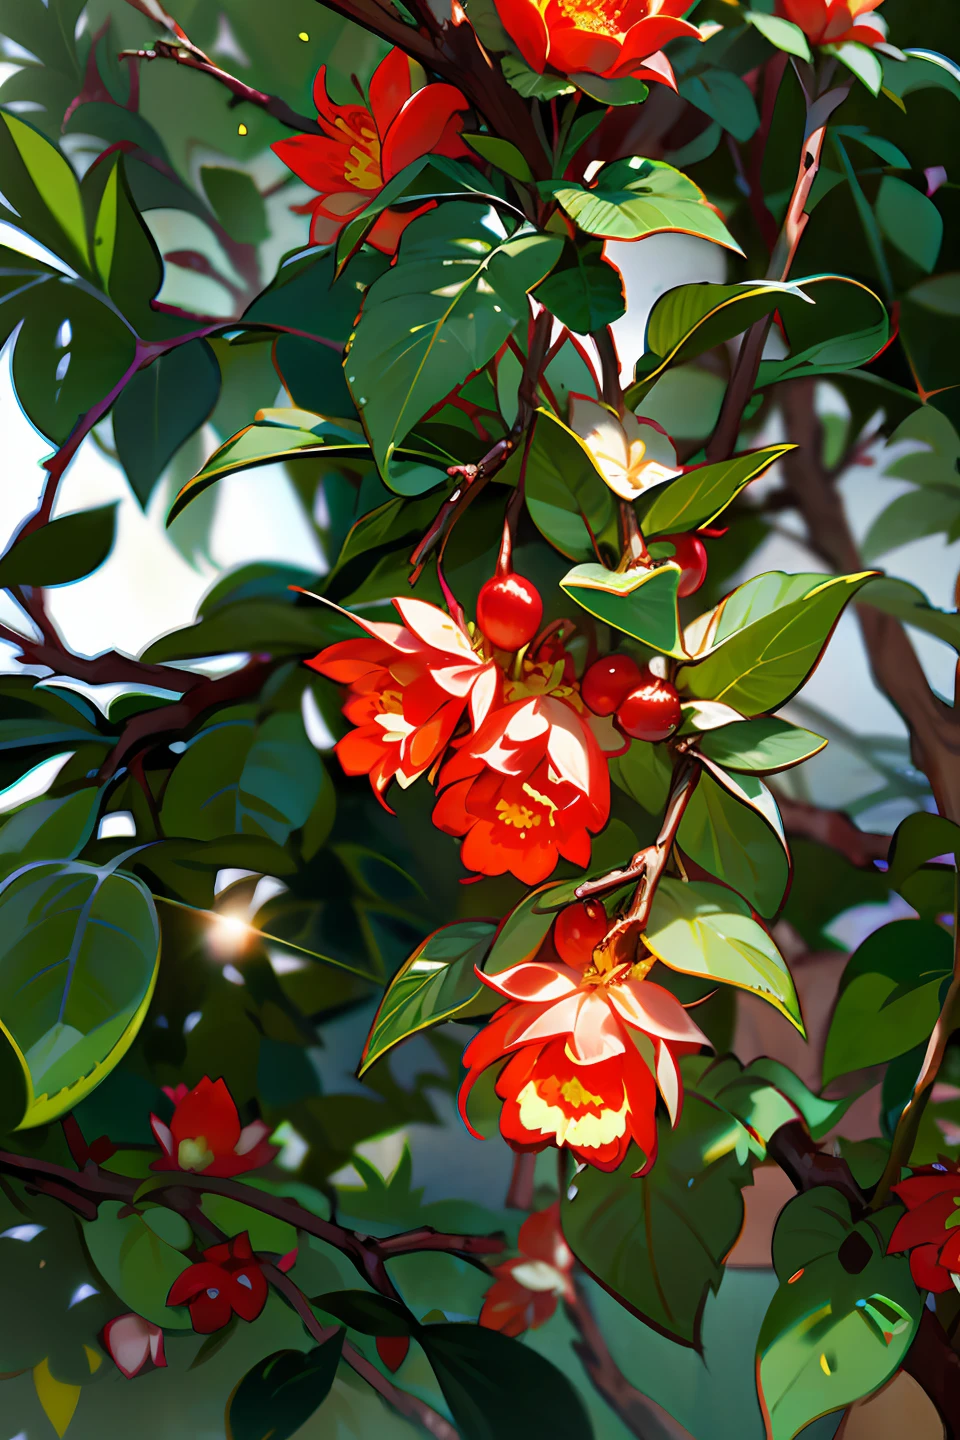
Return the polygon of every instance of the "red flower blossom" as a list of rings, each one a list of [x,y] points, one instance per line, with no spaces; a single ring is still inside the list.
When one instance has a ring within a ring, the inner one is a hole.
[[[866,18],[882,4],[884,0],[779,0],[781,14],[801,28],[812,44],[837,44],[853,41],[872,47],[886,40],[885,22],[877,16]]]
[[[591,835],[602,829],[608,819],[610,798],[607,752],[621,753],[625,744],[610,724],[585,710],[569,670],[542,651],[523,661],[520,678],[505,683],[506,704],[496,709],[439,772],[438,787],[442,792],[433,814],[434,824],[447,833],[464,837],[460,857],[467,868],[490,876],[510,872],[529,886],[538,884],[552,873],[561,856],[582,867],[590,863]]]
[[[701,36],[696,26],[681,17],[689,8],[689,0],[495,0],[501,20],[526,62],[540,74],[549,66],[565,75],[590,73],[614,79],[628,76],[665,83],[677,89],[672,67],[660,48],[671,40],[684,36],[700,40]]]
[[[475,650],[469,635],[441,608],[424,601],[403,597],[393,601],[404,625],[373,623],[353,617],[370,637],[334,643],[307,663],[315,670],[351,689],[343,713],[355,727],[336,745],[336,753],[347,775],[368,774],[375,794],[381,799],[392,778],[405,788],[440,760],[468,706],[473,727],[480,726],[498,695],[500,683],[498,667]]]
[[[151,1128],[164,1153],[150,1168],[157,1170],[180,1170],[200,1172],[213,1176],[228,1177],[258,1168],[270,1162],[278,1152],[278,1148],[267,1143],[270,1127],[259,1119],[242,1128],[236,1106],[224,1081],[204,1077],[192,1091],[184,1083],[174,1088],[163,1088],[176,1107],[169,1126],[151,1113]]]
[[[495,1086],[504,1103],[500,1118],[500,1133],[516,1151],[539,1151],[549,1144],[568,1147],[579,1160],[607,1172],[619,1167],[633,1139],[646,1157],[638,1174],[646,1173],[654,1162],[657,1148],[656,1099],[658,1087],[674,1124],[679,1116],[683,1089],[676,1058],[709,1043],[678,1000],[668,990],[643,978],[652,963],[649,959],[637,965],[621,965],[602,973],[592,965],[581,971],[555,961],[526,961],[491,976],[477,971],[481,979],[508,1001],[468,1045],[463,1057],[469,1073],[460,1089],[460,1113],[471,1130],[465,1107],[470,1091],[481,1071],[509,1056]]]
[[[250,1322],[258,1318],[265,1306],[268,1293],[267,1281],[253,1255],[248,1235],[244,1233],[229,1241],[204,1250],[204,1261],[193,1264],[178,1277],[171,1288],[167,1300],[169,1306],[188,1305],[193,1329],[200,1334],[210,1334],[223,1328],[235,1313],[240,1319]]]
[[[888,1253],[910,1252],[910,1272],[918,1287],[935,1293],[948,1291],[953,1283],[960,1290],[960,1169],[955,1162],[949,1168],[942,1165],[925,1167],[893,1187],[893,1191],[907,1208],[907,1212],[896,1225],[888,1245]]]
[[[559,1299],[573,1300],[574,1292],[571,1277],[574,1258],[561,1232],[559,1203],[532,1215],[523,1222],[518,1239],[519,1256],[491,1268],[496,1280],[486,1293],[479,1319],[481,1325],[514,1337],[544,1324],[554,1314]]]
[[[454,157],[469,157],[472,153],[459,138],[468,101],[456,87],[442,83],[422,84],[422,72],[404,53],[396,48],[378,65],[369,85],[369,104],[333,105],[325,85],[326,66],[321,66],[314,83],[314,98],[323,135],[299,135],[276,142],[271,148],[302,181],[318,192],[317,198],[297,210],[311,214],[310,242],[325,245],[336,240],[342,228],[363,211],[393,177],[419,157],[431,153]],[[405,224],[429,206],[402,215],[384,211],[366,239],[386,253],[393,253]],[[422,88],[415,88],[414,75],[420,76]]]
[[[102,1338],[104,1346],[125,1378],[133,1378],[149,1365],[154,1368],[166,1368],[163,1331],[160,1327],[133,1313],[128,1313],[111,1320],[104,1328]]]

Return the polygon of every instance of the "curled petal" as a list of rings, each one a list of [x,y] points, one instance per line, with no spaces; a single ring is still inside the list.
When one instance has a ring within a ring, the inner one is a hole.
[[[140,1372],[150,1359],[157,1367],[164,1367],[166,1363],[163,1347],[163,1332],[159,1327],[133,1313],[128,1313],[112,1320],[104,1327],[103,1344],[125,1378],[132,1378]]]
[[[511,1000],[526,1001],[541,1004],[556,1001],[575,992],[578,988],[576,976],[568,967],[558,964],[524,962],[495,974],[487,974],[478,970],[479,977],[489,986]]]
[[[402,50],[395,46],[374,71],[369,87],[370,107],[381,141],[396,117],[413,92],[413,63]]]
[[[469,102],[455,86],[435,81],[425,86],[405,103],[391,125],[383,141],[381,156],[381,166],[384,179],[389,180],[419,157],[435,150],[454,115],[469,108]]]
[[[595,990],[582,996],[572,1035],[568,1045],[568,1051],[576,1063],[591,1065],[624,1053],[626,1046],[622,1026],[611,1010],[607,1000]]]
[[[447,613],[436,605],[408,596],[394,598],[393,603],[408,630],[424,643],[437,650],[454,655],[468,663],[478,665],[482,662],[472,649],[467,636]]]
[[[665,988],[647,980],[629,979],[609,989],[610,1000],[622,1018],[629,1024],[658,1039],[688,1042],[705,1045],[710,1043],[677,999]]]
[[[208,1260],[191,1265],[180,1274],[171,1286],[166,1302],[169,1307],[188,1304],[203,1292],[209,1289],[222,1290],[226,1277],[221,1266]]]

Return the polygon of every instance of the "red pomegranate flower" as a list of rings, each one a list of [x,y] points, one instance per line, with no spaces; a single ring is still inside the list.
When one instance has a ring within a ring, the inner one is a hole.
[[[244,1233],[228,1241],[203,1251],[204,1261],[193,1264],[178,1277],[171,1288],[167,1300],[169,1306],[188,1305],[193,1329],[200,1334],[210,1334],[224,1328],[234,1314],[249,1323],[258,1318],[265,1306],[268,1293],[267,1281],[253,1255],[248,1235]]]
[[[307,185],[318,192],[317,198],[297,210],[311,214],[310,242],[325,245],[335,241],[346,224],[358,215],[402,169],[423,155],[434,153],[456,158],[473,155],[459,137],[468,101],[456,87],[442,83],[423,84],[419,67],[397,48],[379,64],[369,84],[369,104],[333,105],[325,85],[326,66],[321,66],[314,83],[314,99],[323,136],[299,135],[273,143],[272,150]],[[429,205],[403,215],[386,211],[378,218],[367,239],[385,253],[393,253],[403,228]],[[421,87],[415,89],[414,76],[419,74]]]
[[[676,1059],[709,1043],[678,1000],[666,989],[644,978],[652,963],[649,959],[637,965],[624,964],[601,973],[592,964],[581,971],[556,961],[526,961],[492,976],[477,971],[483,981],[508,1001],[468,1045],[463,1058],[469,1072],[459,1092],[460,1113],[473,1134],[465,1109],[471,1088],[482,1071],[509,1056],[495,1086],[504,1103],[500,1118],[500,1133],[515,1150],[538,1151],[549,1145],[566,1146],[581,1161],[608,1172],[620,1166],[633,1139],[646,1158],[638,1174],[645,1174],[655,1161],[657,1142],[655,1110],[658,1087],[674,1125],[682,1104],[682,1083]]]
[[[259,1120],[241,1128],[237,1108],[223,1079],[212,1081],[205,1076],[192,1091],[184,1083],[174,1088],[164,1087],[164,1091],[176,1107],[169,1126],[151,1113],[151,1128],[164,1153],[150,1168],[157,1170],[180,1170],[200,1172],[213,1176],[229,1177],[258,1168],[270,1162],[278,1152],[278,1148],[267,1143],[271,1127]]]
[[[405,788],[440,760],[468,706],[473,727],[480,727],[499,693],[499,672],[493,660],[488,661],[475,649],[470,637],[446,612],[429,602],[403,597],[393,601],[404,625],[373,623],[353,617],[369,637],[333,644],[307,663],[315,670],[350,689],[343,713],[355,727],[336,745],[336,753],[347,775],[368,774],[375,794],[381,799],[392,778]]]
[[[559,1298],[573,1301],[574,1293],[571,1279],[574,1257],[561,1233],[559,1204],[555,1203],[546,1210],[530,1215],[521,1226],[518,1238],[518,1257],[492,1267],[495,1282],[486,1293],[479,1318],[479,1324],[514,1337],[544,1324],[555,1312]]]
[[[166,1368],[163,1330],[137,1314],[128,1313],[111,1320],[104,1328],[102,1339],[104,1346],[125,1378],[133,1378],[146,1367],[155,1368]]]
[[[935,1165],[921,1169],[891,1188],[908,1210],[895,1227],[888,1246],[888,1253],[909,1252],[911,1274],[918,1287],[936,1293],[948,1291],[953,1283],[960,1290],[960,1166],[955,1162],[949,1165]]]
[[[665,83],[677,89],[672,67],[660,48],[673,39],[685,36],[700,40],[699,29],[681,17],[690,8],[688,0],[495,0],[501,21],[526,62],[540,74],[549,66],[566,75],[589,73],[614,79],[628,76]]]
[[[779,0],[781,15],[800,27],[812,44],[837,44],[853,41],[872,47],[886,40],[885,22],[877,15],[867,18],[882,4],[884,0]]]

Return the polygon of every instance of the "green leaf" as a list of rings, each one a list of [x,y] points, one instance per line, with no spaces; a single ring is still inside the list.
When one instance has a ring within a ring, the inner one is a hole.
[[[71,583],[92,573],[106,560],[113,546],[116,524],[116,501],[94,509],[76,512],[52,521],[18,539],[0,559],[0,587],[28,586],[38,588]]]
[[[943,927],[929,921],[908,919],[891,922],[869,936],[855,952],[845,968],[825,1047],[823,1072],[825,1085],[841,1074],[894,1059],[927,1039],[940,1013],[943,986],[953,969],[953,942]]]
[[[536,414],[531,438],[525,454],[525,498],[529,514],[542,535],[557,550],[571,560],[586,561],[596,559],[595,540],[616,524],[616,499],[598,472],[589,452],[576,434],[548,411],[541,409]],[[520,452],[519,463],[524,463],[524,454]]]
[[[604,165],[589,188],[563,181],[546,182],[543,186],[584,233],[622,240],[638,240],[650,234],[673,231],[691,234],[717,243],[742,254],[723,222],[709,206],[703,193],[696,184],[680,171],[663,162],[634,157]]]
[[[180,1247],[175,1248],[154,1229],[155,1212],[149,1211],[153,1224],[149,1223],[146,1214],[128,1211],[128,1207],[117,1202],[107,1201],[100,1204],[97,1219],[83,1224],[83,1240],[91,1259],[105,1282],[124,1305],[150,1322],[171,1329],[190,1330],[191,1322],[185,1307],[167,1307],[166,1300],[172,1284],[191,1262]]]
[[[810,49],[805,35],[801,28],[792,22],[777,16],[749,10],[744,16],[745,21],[752,25],[775,47],[787,53],[807,61],[811,59]]]
[[[509,84],[521,95],[525,98],[544,100],[554,99],[574,92],[574,86],[566,79],[556,75],[538,73],[525,63],[518,55],[509,54],[502,57],[501,62],[502,71]]]
[[[2,1067],[5,1078],[19,1069],[17,1083],[4,1084],[0,1115],[5,1129],[29,1128],[58,1118],[91,1092],[125,1054],[141,1025],[153,991],[159,964],[159,928],[151,894],[137,878],[111,869],[75,861],[36,862],[17,869],[0,884],[0,1029],[4,1039]]]
[[[679,94],[698,109],[716,121],[736,140],[742,143],[749,141],[759,128],[760,120],[755,99],[749,87],[740,76],[729,70],[711,67],[679,80]]]
[[[235,713],[230,719],[224,717],[200,731],[177,764],[167,786],[160,815],[165,834],[204,840],[235,834],[262,835],[280,845],[307,820],[320,793],[323,776],[322,762],[307,738],[299,712],[278,712],[256,726],[251,718]]]
[[[837,1100],[827,1100],[813,1093],[795,1073],[779,1061],[766,1057],[762,1057],[752,1062],[745,1073],[765,1081],[789,1099],[799,1112],[812,1138],[817,1141],[836,1125],[850,1107],[859,1097],[856,1091]]]
[[[493,135],[463,133],[462,138],[475,152],[508,175],[523,182],[532,182],[534,178],[529,166],[521,151],[512,143]]]
[[[426,939],[407,960],[390,983],[381,1003],[365,1044],[359,1073],[361,1077],[372,1064],[397,1043],[430,1026],[455,1017],[471,1004],[484,988],[477,977],[475,967],[481,967],[497,929],[496,922],[467,920],[445,926]]]
[[[945,532],[949,536],[960,529],[960,489],[947,489],[930,485],[911,489],[900,495],[873,520],[862,545],[862,553],[867,563],[872,563],[885,554],[919,539]],[[878,594],[887,596],[905,612],[914,608],[907,597],[909,593],[922,594],[916,587],[886,577],[875,582]]]
[[[268,239],[270,232],[264,200],[252,176],[243,170],[216,166],[201,166],[200,177],[207,198],[221,225],[234,240],[242,244],[257,245]]]
[[[665,1117],[660,1119],[657,1161],[646,1176],[632,1178],[642,1163],[641,1152],[632,1147],[621,1167],[609,1174],[588,1166],[577,1174],[562,1203],[562,1226],[568,1243],[583,1266],[631,1312],[676,1342],[699,1349],[703,1309],[709,1294],[718,1291],[724,1272],[724,1262],[737,1239],[743,1223],[742,1187],[751,1182],[747,1136],[741,1124],[710,1100],[688,1087],[676,1130]]]
[[[648,499],[638,502],[638,516],[643,534],[648,540],[657,536],[691,531],[712,523],[750,482],[765,471],[793,448],[787,444],[739,454],[727,461],[695,467],[654,490]]]
[[[657,890],[644,939],[652,954],[672,969],[733,985],[756,994],[771,1003],[803,1033],[799,1005],[790,972],[771,937],[751,916],[750,907],[730,890],[704,881],[685,882],[665,876]]]
[[[590,72],[578,72],[570,75],[570,79],[582,91],[605,106],[637,105],[643,103],[649,95],[649,88],[639,77],[627,75],[616,78],[610,78]]]
[[[37,799],[15,812],[3,822],[0,832],[0,873],[6,873],[16,866],[39,860],[62,860],[75,858],[92,836],[96,824],[101,796],[100,789],[93,784],[69,796]]]
[[[337,277],[341,275],[346,264],[351,261],[350,279],[359,260],[369,260],[369,254],[357,255],[357,248],[367,236],[377,218],[387,209],[396,208],[402,212],[409,205],[422,206],[424,201],[440,198],[468,198],[472,195],[482,195],[495,205],[499,198],[489,193],[492,183],[475,166],[438,155],[426,155],[417,158],[391,179],[370,201],[364,209],[343,228],[336,246]],[[477,137],[498,146],[509,146],[507,142],[486,135]],[[517,151],[514,159],[518,165],[526,163]]]
[[[759,389],[799,375],[829,374],[857,368],[873,359],[886,345],[890,337],[890,321],[883,301],[868,287],[848,277],[825,274],[809,277],[801,282],[804,295],[816,302],[812,306],[788,297],[777,307],[790,350],[786,358],[761,362],[757,383]]]
[[[142,331],[157,318],[150,304],[161,288],[164,270],[158,248],[133,199],[122,155],[116,155],[103,188],[94,226],[94,259],[103,288],[120,310]]]
[[[705,732],[700,745],[701,754],[730,770],[750,772],[771,773],[790,768],[820,752],[828,742],[821,736],[777,718],[763,718],[737,722]]]
[[[137,362],[136,339],[122,319],[86,287],[37,260],[0,245],[0,340],[6,340],[20,323],[13,355],[13,381],[17,397],[31,423],[52,442],[62,445],[82,416],[103,402],[133,370]]]
[[[333,1385],[342,1352],[344,1332],[339,1329],[332,1337],[305,1353],[298,1350],[281,1350],[266,1357],[248,1371],[228,1399],[225,1414],[226,1440],[289,1440],[304,1426],[326,1399]]]
[[[623,316],[626,306],[622,277],[616,266],[603,255],[603,243],[598,241],[566,246],[560,263],[537,288],[533,295],[563,324],[574,333],[585,334],[599,330]]]
[[[615,572],[597,564],[582,564],[575,567],[560,582],[562,589],[590,614],[655,650],[670,656],[684,657],[677,606],[677,588],[680,577],[679,567],[667,561],[656,569]]]
[[[633,740],[625,754],[610,759],[610,775],[614,783],[651,814],[658,814],[662,811],[668,797],[672,776],[672,766],[669,753],[664,746]]]
[[[943,220],[934,202],[908,182],[890,175],[883,176],[875,203],[875,211],[880,228],[891,243],[929,275],[934,270],[942,247],[944,230]]]
[[[142,506],[146,507],[155,484],[180,447],[209,417],[219,397],[221,384],[220,369],[211,347],[203,340],[196,340],[167,352],[134,376],[118,399],[113,412],[113,431],[118,457]]]
[[[678,843],[688,857],[740,893],[763,916],[773,916],[782,905],[790,874],[790,864],[778,816],[747,804],[742,794],[735,797],[711,775],[704,774],[688,803],[678,834]]]
[[[932,635],[960,651],[960,614],[956,611],[944,611],[930,605],[926,596],[918,587],[895,577],[884,576],[871,581],[863,592],[862,599],[888,614],[894,615],[908,625]],[[912,492],[911,498],[916,499],[916,492]]]
[[[311,1298],[311,1304],[359,1333],[377,1336],[400,1336],[409,1335],[418,1329],[416,1320],[402,1304],[387,1297],[362,1290],[343,1290],[330,1292]]]
[[[886,1246],[898,1209],[889,1209],[854,1226],[848,1202],[834,1191],[821,1186],[794,1198],[781,1214],[774,1237],[774,1258],[780,1284],[767,1312],[758,1339],[758,1389],[770,1440],[791,1440],[813,1420],[878,1390],[901,1366],[918,1327],[923,1307],[905,1257],[885,1255]]]
[[[485,973],[496,974],[522,962],[533,958],[552,927],[557,906],[551,903],[554,893],[561,894],[555,881],[529,893],[505,918],[497,931],[496,938],[482,967]],[[560,903],[570,903],[566,899]]]
[[[944,855],[960,856],[960,827],[945,817],[924,812],[918,812],[907,817],[897,828],[891,843],[887,878],[891,888],[899,890],[904,882],[924,865]]]
[[[395,451],[419,419],[457,384],[490,360],[528,310],[527,293],[550,271],[562,249],[561,239],[523,228],[510,238],[499,238],[486,222],[489,212],[476,204],[451,201],[414,220],[403,232],[395,265],[370,287],[345,365],[347,380],[370,439],[374,456],[386,481],[396,488],[398,478],[390,468]]]
[[[85,219],[79,185],[70,164],[50,141],[31,125],[7,110],[0,113],[0,168],[3,174],[3,198],[15,210],[22,228],[82,274],[90,275]]]
[[[836,56],[866,87],[874,96],[878,96],[883,85],[884,73],[880,59],[872,49],[855,41],[849,41],[841,44],[821,46],[824,52]]]
[[[533,1436],[563,1436],[563,1440],[592,1440],[592,1428],[582,1401],[567,1376],[534,1349],[500,1332],[475,1325],[443,1323],[424,1326],[417,1334],[463,1440],[529,1440]]]
[[[779,571],[756,577],[728,596],[714,612],[708,635],[709,647],[701,646],[696,659],[679,670],[677,683],[682,695],[721,701],[750,717],[777,710],[801,688],[816,665],[844,608],[873,576],[871,572],[826,578],[817,574],[788,576]]]

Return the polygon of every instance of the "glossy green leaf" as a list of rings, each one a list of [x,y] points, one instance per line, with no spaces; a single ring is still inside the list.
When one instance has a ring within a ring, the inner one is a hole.
[[[873,576],[871,572],[826,578],[821,575],[788,575],[772,572],[749,581],[725,599],[715,613],[708,637],[710,648],[701,648],[694,663],[681,667],[677,682],[682,695],[722,701],[748,716],[757,716],[778,709],[799,690],[815,667],[844,608]]]
[[[6,873],[15,867],[39,860],[67,860],[76,858],[94,832],[102,793],[97,785],[91,785],[71,795],[53,798],[45,797],[34,800],[5,819],[0,830],[0,873]]]
[[[142,332],[158,318],[149,305],[160,289],[163,279],[163,263],[155,242],[134,202],[122,155],[116,155],[102,192],[94,227],[94,259],[102,287],[120,309]]]
[[[564,1236],[582,1265],[631,1312],[679,1344],[699,1348],[703,1310],[708,1296],[719,1288],[724,1272],[724,1262],[737,1239],[743,1223],[742,1188],[751,1182],[749,1137],[741,1124],[714,1103],[687,1086],[678,1126],[672,1130],[666,1117],[660,1119],[657,1161],[646,1176],[634,1178],[644,1159],[633,1146],[622,1165],[610,1174],[588,1166],[576,1175],[561,1205]]]
[[[875,211],[880,228],[893,245],[929,275],[935,268],[943,242],[944,228],[943,220],[934,202],[908,182],[886,174],[882,179],[875,203]]]
[[[870,47],[855,41],[849,41],[839,44],[822,46],[825,52],[835,55],[866,87],[875,96],[879,95],[883,84],[884,72],[880,59]]]
[[[191,1262],[181,1247],[175,1248],[148,1223],[147,1214],[129,1211],[128,1207],[112,1201],[101,1203],[96,1220],[83,1224],[83,1240],[90,1257],[103,1279],[124,1305],[150,1322],[171,1329],[189,1330],[191,1322],[186,1307],[168,1307],[166,1301],[172,1284]]]
[[[792,767],[820,752],[827,744],[826,739],[810,731],[773,717],[731,723],[706,732],[700,744],[701,753],[728,770],[765,773],[772,773]]]
[[[679,94],[698,109],[720,124],[734,139],[742,143],[750,140],[759,128],[760,120],[756,102],[749,87],[740,76],[727,69],[708,67],[679,80]]]
[[[552,926],[555,916],[551,900],[554,891],[561,892],[555,882],[540,887],[529,893],[502,921],[493,944],[482,967],[486,973],[495,974],[532,958],[536,954]]]
[[[528,1440],[535,1435],[562,1435],[565,1440],[592,1440],[592,1428],[584,1404],[567,1375],[534,1349],[501,1332],[475,1325],[445,1323],[425,1325],[418,1335],[462,1440]]]
[[[400,1336],[409,1335],[418,1328],[414,1317],[397,1301],[379,1294],[357,1289],[335,1291],[311,1297],[311,1305],[345,1325],[363,1334],[378,1336]]]
[[[596,558],[595,540],[616,524],[616,499],[598,472],[588,451],[578,436],[547,410],[539,410],[535,419],[534,429],[524,462],[526,504],[531,517],[544,538],[570,560],[589,561]]]
[[[430,936],[415,950],[390,983],[381,1003],[365,1044],[360,1069],[360,1075],[397,1043],[430,1026],[453,1018],[467,1008],[483,989],[475,968],[481,968],[497,929],[495,922],[468,920],[447,925]]]
[[[513,143],[493,135],[464,133],[463,138],[470,147],[485,160],[512,177],[524,182],[531,182],[534,178],[529,166],[522,153]]]
[[[792,448],[786,444],[738,454],[728,461],[695,467],[654,490],[649,498],[638,501],[638,516],[644,536],[649,540],[657,536],[695,530],[713,522],[753,479],[757,478]]]
[[[756,11],[748,11],[743,18],[752,25],[775,47],[787,53],[807,61],[811,59],[810,49],[805,34],[799,26],[784,18]]]
[[[856,368],[869,362],[886,346],[890,337],[890,322],[884,302],[865,285],[846,276],[822,274],[801,281],[804,294],[816,303],[812,306],[791,298],[777,306],[790,351],[786,358],[764,360],[759,368],[757,389],[797,376],[835,373]]]
[[[746,1073],[765,1082],[777,1090],[791,1102],[802,1117],[807,1129],[814,1140],[819,1140],[836,1125],[850,1107],[859,1097],[856,1091],[839,1099],[828,1100],[812,1092],[794,1072],[781,1062],[766,1056],[750,1062]]]
[[[495,204],[498,197],[488,194],[491,182],[474,165],[439,155],[426,155],[417,158],[396,175],[378,193],[370,192],[371,199],[362,212],[347,224],[341,232],[336,248],[337,275],[339,279],[349,261],[350,269],[343,278],[349,281],[360,263],[370,261],[370,252],[357,253],[358,247],[367,236],[377,218],[387,209],[396,209],[401,213],[409,206],[423,207],[424,201],[440,198],[468,198],[472,195],[483,195]],[[494,137],[484,135],[476,138],[498,145],[507,145],[512,152],[515,147]],[[516,164],[525,164],[518,152],[514,152]]]
[[[89,261],[85,219],[78,181],[71,166],[57,148],[30,123],[5,110],[0,113],[0,168],[3,174],[3,194],[5,201],[15,209],[23,229],[83,274],[89,274]]]
[[[217,218],[232,239],[246,245],[257,245],[268,239],[270,232],[264,200],[252,176],[245,171],[226,167],[203,165],[199,172],[204,191]]]
[[[559,583],[567,595],[594,616],[653,649],[670,656],[684,656],[677,606],[677,589],[680,577],[679,567],[668,561],[654,569],[615,572],[597,564],[581,564],[569,572]]]
[[[625,313],[626,305],[622,276],[616,266],[604,257],[603,243],[599,241],[567,246],[559,264],[536,289],[535,298],[574,333],[585,334],[597,331],[619,319]]]
[[[649,234],[676,231],[695,235],[742,253],[723,222],[709,206],[703,193],[696,184],[680,171],[663,162],[634,157],[604,165],[589,187],[564,181],[548,182],[546,187],[563,210],[585,233],[620,240],[638,240]]]
[[[531,68],[517,54],[509,54],[502,57],[501,62],[502,71],[509,84],[525,98],[544,100],[554,99],[574,92],[574,87],[566,78],[556,75],[539,73]]]
[[[454,386],[490,360],[528,309],[527,292],[543,279],[560,256],[561,239],[523,229],[510,238],[501,238],[485,222],[489,212],[477,204],[450,202],[413,221],[403,233],[396,264],[371,286],[345,364],[346,378],[363,419],[381,474],[394,486],[398,478],[390,464],[397,449],[416,422]]]
[[[246,1373],[226,1403],[225,1422],[227,1440],[290,1440],[310,1419],[324,1402],[333,1386],[342,1351],[344,1332],[338,1329],[332,1336],[309,1351],[282,1350],[267,1356]]]
[[[845,968],[825,1047],[823,1073],[825,1085],[841,1074],[894,1059],[927,1039],[940,1013],[944,987],[953,969],[953,941],[945,929],[929,921],[908,919],[891,922],[871,934],[855,952]]]
[[[644,939],[651,952],[670,968],[746,989],[769,1001],[803,1033],[798,1001],[790,972],[771,937],[751,915],[749,906],[730,890],[704,881],[685,882],[666,876],[658,887]]]
[[[790,873],[790,864],[777,816],[744,802],[746,798],[742,793],[735,796],[710,774],[704,774],[688,804],[678,834],[678,844],[691,860],[735,889],[762,915],[772,918],[782,905]],[[745,781],[755,777],[740,776]]]
[[[665,746],[633,740],[625,754],[610,759],[610,774],[613,781],[644,809],[651,814],[661,813],[668,797],[672,776],[672,766],[669,753]]]
[[[20,1072],[16,1083],[5,1084],[2,1111],[5,1128],[27,1128],[55,1120],[93,1090],[129,1048],[145,1015],[155,983],[159,960],[159,929],[153,901],[144,884],[130,875],[74,860],[28,864],[11,873],[0,885],[0,1030],[3,1036],[3,1074]]]
[[[774,1237],[774,1257],[780,1284],[765,1317],[758,1340],[758,1389],[769,1440],[791,1440],[812,1421],[878,1390],[902,1364],[922,1316],[922,1300],[912,1280],[907,1258],[884,1253],[898,1210],[890,1208],[854,1225],[847,1200],[822,1186],[798,1196],[782,1211]]]
[[[24,535],[0,559],[0,588],[10,588],[16,586],[47,587],[71,583],[91,573],[102,565],[112,550],[116,526],[116,501],[98,508],[68,514]]]
[[[137,373],[123,391],[113,410],[113,433],[118,456],[138,499],[146,507],[156,482],[183,443],[207,421],[220,395],[221,371],[211,347],[204,340],[194,340],[165,354]]]
[[[889,858],[888,880],[891,887],[899,890],[903,883],[922,866],[944,855],[960,856],[960,827],[945,817],[921,811],[906,817],[899,825],[892,839]]]

